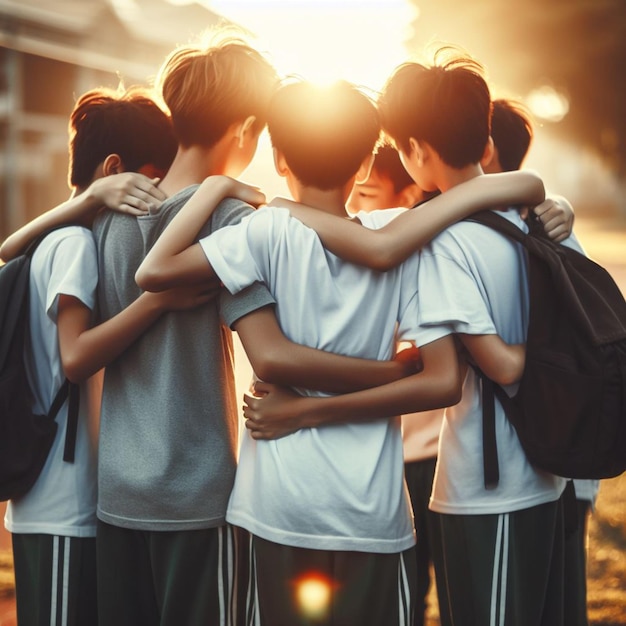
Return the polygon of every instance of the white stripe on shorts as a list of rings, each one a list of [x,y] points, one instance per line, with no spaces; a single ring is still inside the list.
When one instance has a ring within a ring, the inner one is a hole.
[[[490,626],[503,626],[505,617],[508,568],[509,538],[509,523],[510,517],[508,513],[498,515],[498,522],[495,542],[491,594],[490,621]]]

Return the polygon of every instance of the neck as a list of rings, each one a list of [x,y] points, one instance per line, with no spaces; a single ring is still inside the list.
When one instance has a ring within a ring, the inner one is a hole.
[[[300,203],[327,213],[342,217],[348,216],[345,205],[347,200],[347,196],[344,189],[338,188],[327,190],[322,190],[311,187],[298,186],[293,192],[294,200]]]
[[[180,147],[171,166],[159,186],[166,195],[170,196],[191,185],[200,184],[207,176],[226,173],[226,162],[221,150],[216,146],[209,148],[195,145],[188,147]]]
[[[437,187],[442,193],[457,185],[467,181],[475,177],[483,174],[480,164],[473,164],[462,168],[458,169],[447,166],[443,166],[440,178],[438,182]]]

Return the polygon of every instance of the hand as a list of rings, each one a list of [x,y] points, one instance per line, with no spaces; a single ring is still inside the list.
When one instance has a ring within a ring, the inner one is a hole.
[[[230,197],[238,199],[255,207],[266,203],[266,196],[258,186],[251,185],[225,175],[211,176],[204,180],[201,186],[205,188],[217,185],[220,185],[220,194],[222,198]]]
[[[191,309],[203,305],[216,298],[220,292],[220,284],[216,281],[208,281],[191,285],[172,288],[161,292],[149,294],[158,300],[159,305],[163,311],[178,311]]]
[[[564,198],[560,196],[551,196],[532,210],[541,222],[548,237],[557,243],[561,242],[569,236],[572,232],[574,220],[574,210],[570,203]]]
[[[412,375],[421,372],[423,369],[423,362],[421,358],[421,354],[419,348],[411,344],[410,346],[401,350],[395,355],[394,360],[402,364],[404,371],[404,377]]]
[[[126,172],[100,178],[93,182],[89,190],[92,195],[99,200],[101,205],[118,212],[138,216],[145,215],[151,210],[158,209],[167,196],[156,186],[161,180],[157,178],[151,179],[141,174],[132,172]]]
[[[245,424],[253,439],[260,440],[277,439],[289,435],[303,427],[299,413],[308,403],[314,400],[300,396],[289,390],[269,383],[257,382],[254,387],[254,395],[244,394],[244,400],[243,413],[246,420]]]

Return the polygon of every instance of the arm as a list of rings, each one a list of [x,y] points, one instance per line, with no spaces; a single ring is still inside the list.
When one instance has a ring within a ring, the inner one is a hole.
[[[479,335],[459,334],[458,336],[476,364],[488,378],[501,385],[508,385],[520,381],[523,372],[525,361],[525,344],[508,345],[497,335]]]
[[[262,380],[279,385],[291,387],[302,387],[336,393],[343,393],[372,387],[397,380],[417,371],[418,355],[415,350],[413,360],[409,362],[398,361],[379,361],[343,356],[297,344],[287,339],[280,328],[275,315],[273,307],[264,307],[246,315],[235,322],[232,327],[238,334],[255,373]]]
[[[273,439],[284,436],[302,428],[316,427],[332,424],[367,421],[385,416],[393,416],[455,405],[461,398],[461,376],[453,336],[447,336],[420,348],[424,366],[422,372],[382,386],[353,393],[326,398],[314,398],[297,396],[267,383],[257,383],[256,391],[266,395],[262,397],[245,396],[244,414],[247,427],[254,439]]]
[[[225,176],[213,176],[206,178],[191,198],[173,219],[161,235],[136,272],[136,282],[143,289],[149,291],[158,291],[182,284],[189,284],[215,276],[214,272],[199,244],[195,243],[200,232],[221,200],[227,197],[236,197],[255,206],[265,201],[265,197],[258,189]]]
[[[155,186],[159,179],[149,179],[141,174],[128,172],[104,177],[96,180],[82,193],[72,198],[32,220],[7,238],[0,248],[0,258],[7,261],[19,255],[32,240],[50,228],[67,224],[77,224],[90,227],[96,214],[103,206],[115,210],[135,215],[145,214],[153,206],[160,206],[166,195]]]
[[[544,200],[545,193],[542,181],[533,173],[526,171],[511,172],[478,176],[454,187],[414,209],[400,215],[383,228],[376,230],[370,230],[352,222],[284,200],[272,201],[272,204],[284,204],[292,214],[317,232],[325,247],[337,255],[349,261],[381,271],[385,271],[397,265],[451,224],[462,219],[479,210],[513,204],[538,204]]]
[[[115,359],[158,319],[166,312],[191,308],[207,302],[216,294],[216,290],[181,288],[158,294],[143,294],[134,302],[116,316],[97,326],[91,327],[92,311],[74,296],[59,295],[57,324],[61,359],[66,377],[73,382],[81,382]]]

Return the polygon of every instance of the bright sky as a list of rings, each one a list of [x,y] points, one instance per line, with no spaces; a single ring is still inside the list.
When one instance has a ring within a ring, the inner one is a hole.
[[[310,80],[325,82],[338,78],[343,78],[373,89],[379,89],[395,66],[408,58],[403,43],[410,31],[411,22],[416,16],[415,8],[406,0],[201,0],[207,7],[252,31],[258,37],[257,46],[267,52],[281,74],[297,73]],[[183,4],[189,0],[169,0]]]

